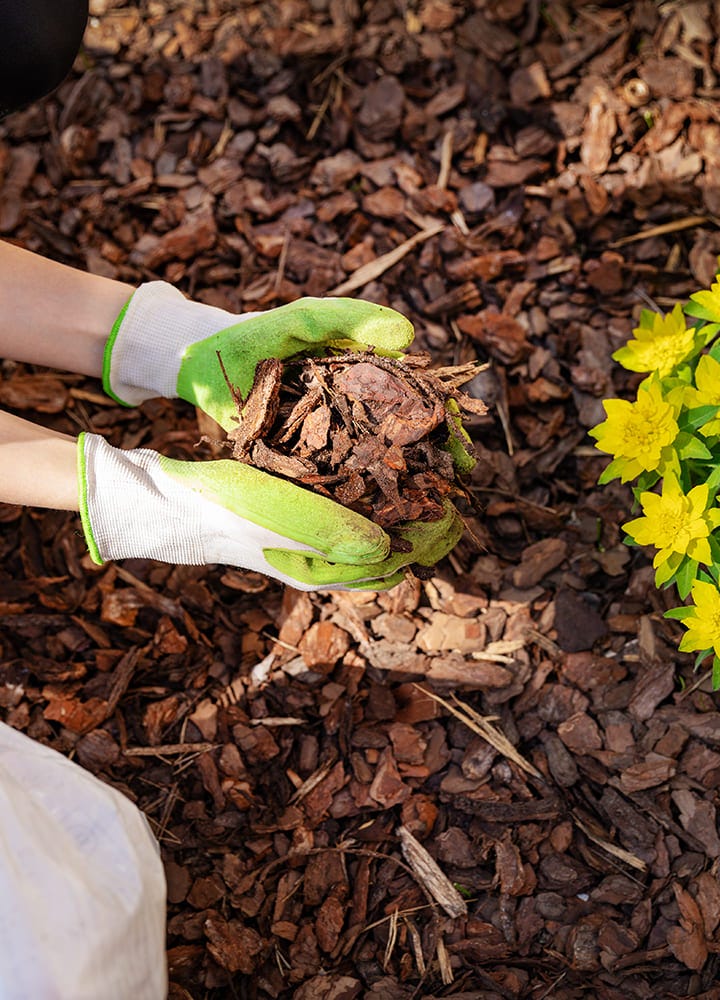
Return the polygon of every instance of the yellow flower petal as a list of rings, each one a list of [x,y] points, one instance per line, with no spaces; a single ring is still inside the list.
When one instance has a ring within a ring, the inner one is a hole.
[[[712,555],[709,543],[706,537],[698,538],[692,540],[687,549],[687,555],[692,559],[705,565],[712,564]]]
[[[658,471],[663,463],[663,451],[673,443],[678,433],[674,407],[663,397],[660,385],[656,378],[652,377],[641,384],[635,403],[614,399],[604,401],[607,419],[589,432],[597,441],[596,447],[627,464],[618,469],[624,482],[643,471]]]
[[[691,295],[690,299],[703,307],[710,314],[709,318],[716,321],[720,321],[720,284],[716,282],[711,285],[710,290],[702,290]]]
[[[695,343],[695,330],[687,328],[680,304],[677,304],[669,315],[657,314],[643,314],[641,325],[633,331],[635,337],[611,356],[628,370],[639,372],[657,372],[660,377],[665,377],[692,353]]]
[[[720,593],[715,585],[701,580],[696,580],[692,587],[692,598],[694,602],[691,613],[684,621],[687,631],[683,636],[679,646],[680,650],[685,652],[697,650],[713,649],[716,654],[720,654]]]
[[[694,488],[685,496],[675,473],[670,472],[665,475],[661,494],[646,491],[639,496],[644,516],[633,520],[624,525],[624,530],[637,544],[653,546],[657,550],[653,565],[657,570],[672,556],[688,557],[706,565],[712,564],[712,554],[708,538],[718,523],[718,517],[705,509],[709,494],[708,486],[704,483]]]

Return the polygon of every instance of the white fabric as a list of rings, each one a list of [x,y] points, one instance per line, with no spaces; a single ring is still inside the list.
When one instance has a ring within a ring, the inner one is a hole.
[[[159,453],[146,449],[122,450],[110,446],[101,436],[86,434],[83,438],[87,488],[87,511],[93,535],[102,559],[151,558],[170,563],[195,565],[220,564],[241,567],[271,576],[298,589],[316,590],[280,573],[268,564],[263,553],[264,548],[292,549],[323,555],[319,551],[242,518],[167,475],[161,467]]]
[[[254,311],[239,316],[218,308],[189,300],[175,287],[165,282],[156,281],[140,285],[132,296],[111,349],[111,357],[108,375],[109,387],[115,396],[125,403],[136,405],[152,397],[176,398],[177,394],[177,380],[183,353],[186,347],[239,322],[260,314]]]
[[[196,497],[185,488],[164,474],[160,468],[158,453],[147,449],[122,450],[112,447],[99,435],[86,434],[83,439],[85,465],[87,509],[94,539],[103,560],[133,557],[150,558],[177,564],[201,565],[205,562],[201,510]]]
[[[163,1000],[167,992],[165,949],[165,879],[157,844],[142,813],[124,796],[51,749],[0,723],[0,999],[10,1000]]]

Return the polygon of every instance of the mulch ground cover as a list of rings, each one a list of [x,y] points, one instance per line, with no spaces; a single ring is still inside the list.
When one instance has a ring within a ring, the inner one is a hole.
[[[479,461],[469,481],[466,536],[429,579],[411,578],[388,593],[307,595],[223,565],[192,569],[141,561],[92,566],[74,515],[0,506],[0,702],[3,719],[124,791],[145,812],[161,845],[168,878],[168,954],[172,1000],[456,997],[501,1000],[718,997],[720,715],[708,676],[677,650],[679,626],[662,615],[678,598],[654,589],[650,552],[624,546],[620,526],[631,510],[627,487],[595,485],[605,463],[586,434],[603,416],[603,396],[631,396],[638,381],[610,360],[646,307],[668,308],[712,280],[720,251],[720,6],[713,2],[584,3],[577,0],[304,0],[123,3],[95,0],[85,43],[72,75],[52,98],[7,120],[0,129],[0,235],[60,261],[135,283],[164,278],[200,300],[238,312],[271,308],[304,295],[353,294],[396,307],[416,324],[415,347],[438,367],[488,363],[463,390],[489,406],[467,418]],[[154,399],[138,409],[118,408],[91,379],[2,362],[0,405],[73,434],[88,429],[123,447],[147,446],[187,460],[218,454],[212,427],[185,404]]]

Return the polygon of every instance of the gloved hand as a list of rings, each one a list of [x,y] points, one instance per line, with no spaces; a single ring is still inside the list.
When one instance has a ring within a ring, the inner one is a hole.
[[[284,359],[307,350],[323,350],[329,346],[360,348],[370,346],[385,354],[401,351],[413,340],[413,325],[397,311],[367,301],[347,298],[304,298],[265,312],[235,315],[218,308],[188,300],[177,288],[160,280],[140,285],[118,318],[106,346],[102,379],[107,393],[122,404],[135,405],[151,397],[180,398],[196,405],[229,431],[237,422],[237,405],[228,386],[225,374],[244,399],[252,388],[257,362],[270,358]]]
[[[434,522],[409,524],[399,532],[413,547],[408,553],[390,553],[390,539],[378,525],[323,496],[234,460],[191,462],[173,460],[147,449],[122,450],[112,447],[100,435],[82,434],[78,442],[80,507],[85,535],[93,561],[137,557],[191,565],[219,563],[261,572],[299,589],[385,589],[400,582],[409,563],[433,566],[458,542],[464,526],[453,506],[447,503],[444,517]]]

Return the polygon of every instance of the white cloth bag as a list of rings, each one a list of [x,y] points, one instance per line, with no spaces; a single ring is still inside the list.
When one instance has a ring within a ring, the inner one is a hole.
[[[0,1000],[163,1000],[167,993],[165,946],[165,878],[157,843],[144,816],[126,797],[51,749],[0,723]]]

